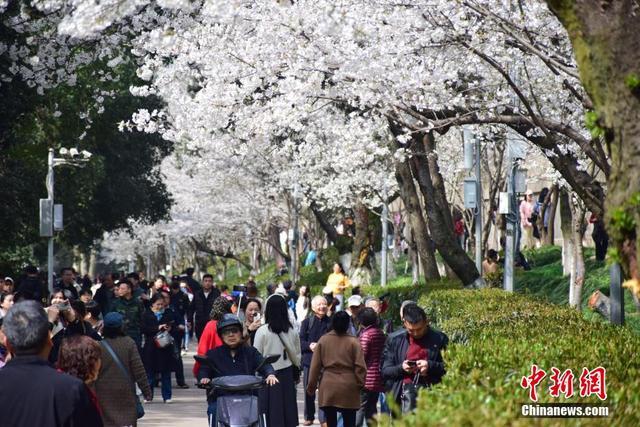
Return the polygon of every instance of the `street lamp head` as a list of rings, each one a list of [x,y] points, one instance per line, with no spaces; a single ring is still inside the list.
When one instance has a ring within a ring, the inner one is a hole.
[[[65,156],[69,153],[69,150],[67,148],[63,147],[61,149],[60,147],[59,153],[60,155]]]
[[[79,154],[79,152],[77,148],[71,148],[69,151],[69,155],[73,157],[77,157]]]
[[[84,158],[85,159],[87,160],[91,158],[92,154],[92,153],[86,150],[83,150],[81,153]]]

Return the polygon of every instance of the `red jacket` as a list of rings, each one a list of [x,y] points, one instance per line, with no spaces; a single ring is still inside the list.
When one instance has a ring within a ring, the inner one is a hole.
[[[374,325],[367,327],[360,332],[359,339],[367,368],[365,383],[364,388],[369,391],[384,392],[384,384],[380,371],[382,363],[382,357],[386,338],[382,330]]]
[[[223,344],[221,339],[217,333],[217,321],[211,319],[206,325],[204,329],[198,344],[197,354],[202,356],[206,356],[207,352]],[[200,363],[196,361],[193,368],[193,374],[197,377],[200,367]]]

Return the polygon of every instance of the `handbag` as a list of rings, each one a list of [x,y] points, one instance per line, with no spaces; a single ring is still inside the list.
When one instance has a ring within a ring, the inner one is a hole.
[[[116,365],[122,372],[129,382],[133,392],[136,404],[136,415],[138,419],[142,418],[145,414],[144,409],[136,392],[136,387],[132,379],[125,368],[121,361],[115,352],[106,340],[99,341],[105,349],[109,352]]]
[[[403,384],[402,383],[401,401],[401,411],[403,415],[412,411],[416,408],[417,400],[417,396],[419,387],[419,373],[416,373],[415,377],[411,383]]]
[[[301,370],[299,366],[297,366],[293,363],[293,359],[291,357],[288,349],[281,337],[279,333],[277,335],[284,349],[283,355],[283,359],[286,360],[288,355],[289,358],[292,362],[291,368],[292,366],[293,379],[296,384],[300,383],[301,377]]]
[[[165,348],[174,343],[174,339],[173,338],[168,331],[160,331],[154,336],[154,340],[156,347],[161,348]]]

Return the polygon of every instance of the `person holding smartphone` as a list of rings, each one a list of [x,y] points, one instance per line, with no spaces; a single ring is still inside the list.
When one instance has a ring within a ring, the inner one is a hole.
[[[262,309],[262,304],[256,299],[248,299],[246,305],[244,312],[245,313],[244,326],[244,333],[245,339],[249,345],[253,345],[255,335],[257,330],[262,324],[262,317],[261,313]]]
[[[445,365],[441,352],[448,345],[448,338],[445,334],[430,327],[426,314],[423,309],[414,303],[409,303],[402,309],[403,325],[405,329],[390,335],[386,341],[381,371],[383,379],[387,386],[387,391],[391,391],[393,396],[403,412],[407,412],[415,408],[415,397],[417,393],[417,388],[428,387],[433,384],[439,383],[446,372]]]

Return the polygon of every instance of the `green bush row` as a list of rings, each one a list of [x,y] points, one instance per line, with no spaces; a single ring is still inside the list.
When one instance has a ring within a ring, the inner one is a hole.
[[[498,426],[525,425],[566,425],[568,420],[572,425],[614,425],[627,426],[640,425],[640,380],[640,362],[637,356],[640,338],[629,329],[586,321],[579,312],[519,294],[509,294],[497,289],[472,290],[446,289],[426,293],[419,298],[419,302],[428,312],[437,328],[442,330],[450,337],[450,346],[444,354],[447,371],[442,383],[421,393],[417,411],[394,422],[398,426],[446,425],[461,426],[484,425]],[[538,387],[539,402],[560,403],[601,403],[597,397],[579,398],[579,377],[583,366],[592,369],[602,365],[607,371],[606,382],[608,395],[607,404],[611,411],[609,419],[533,419],[520,417],[520,403],[529,403],[528,392],[520,386],[522,376],[529,375],[532,363],[547,371],[547,376]],[[550,370],[553,365],[563,371],[570,367],[575,375],[574,386],[576,395],[569,399],[551,397],[548,392]],[[411,295],[414,290],[393,290],[396,295]],[[398,306],[389,311],[397,313]]]

